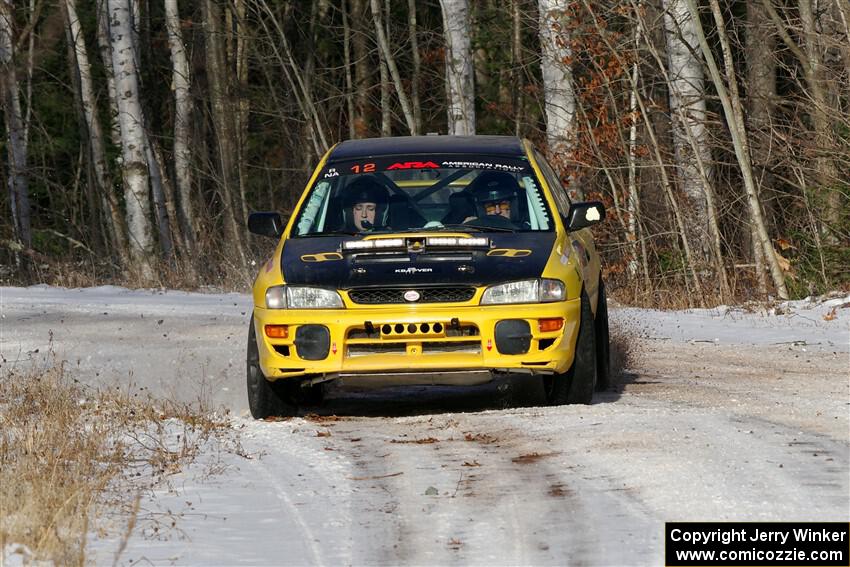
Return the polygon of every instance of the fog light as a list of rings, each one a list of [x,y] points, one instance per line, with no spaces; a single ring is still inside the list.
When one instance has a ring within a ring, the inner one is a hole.
[[[550,332],[562,330],[564,321],[563,318],[547,318],[545,319],[540,319],[538,322],[540,332]]]
[[[272,338],[288,338],[288,325],[265,325],[265,333],[267,337]]]

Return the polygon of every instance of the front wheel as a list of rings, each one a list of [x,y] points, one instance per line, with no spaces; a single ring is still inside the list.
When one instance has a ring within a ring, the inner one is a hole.
[[[587,404],[591,402],[597,379],[597,363],[596,334],[593,313],[586,292],[582,289],[581,300],[580,325],[575,347],[574,362],[566,372],[544,378],[544,386],[547,400],[550,405],[577,404]]]
[[[262,372],[259,363],[259,353],[253,317],[250,322],[246,358],[247,390],[250,413],[256,419],[264,419],[270,416],[294,416],[297,411],[297,407],[286,394],[285,384],[270,382]]]

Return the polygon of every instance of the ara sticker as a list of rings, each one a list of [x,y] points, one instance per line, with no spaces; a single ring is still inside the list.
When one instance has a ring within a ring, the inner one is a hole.
[[[466,169],[490,169],[499,171],[514,172],[519,172],[524,170],[525,167],[487,162],[465,161],[443,161],[442,166],[447,168]]]
[[[436,169],[440,167],[432,161],[425,162],[415,161],[409,161],[407,162],[398,162],[391,165],[386,169],[389,170],[414,169],[427,169],[429,168]]]
[[[488,339],[487,341],[486,348],[489,352],[490,351],[492,350],[492,339]]]
[[[333,354],[336,354],[337,352],[337,346],[336,342],[333,342],[332,345],[332,349],[331,349]]]

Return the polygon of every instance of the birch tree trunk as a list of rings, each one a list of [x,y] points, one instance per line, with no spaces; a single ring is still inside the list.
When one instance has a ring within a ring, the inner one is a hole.
[[[417,135],[418,133],[410,101],[403,87],[400,74],[394,57],[390,48],[386,33],[384,29],[382,11],[378,0],[371,0],[371,7],[377,40],[379,47],[395,88],[406,124],[411,135]]]
[[[380,82],[380,95],[381,117],[381,136],[388,137],[392,135],[392,115],[390,105],[390,83],[389,74],[386,63],[384,60],[383,52],[379,50]]]
[[[128,268],[130,262],[126,226],[123,220],[118,199],[113,186],[106,157],[104,136],[99,121],[90,65],[82,29],[76,12],[76,0],[65,0],[64,4],[66,20],[69,31],[71,47],[79,80],[82,112],[88,134],[87,139],[89,146],[95,181],[103,205],[108,231],[121,265]]]
[[[174,162],[175,178],[179,199],[177,205],[185,246],[191,255],[194,256],[196,223],[192,201],[192,177],[190,144],[191,136],[192,101],[190,91],[190,71],[180,24],[177,0],[165,0],[166,24],[172,62],[172,85],[175,103],[174,128]]]
[[[118,120],[121,136],[122,169],[130,253],[132,261],[131,272],[145,285],[152,283],[154,278],[154,245],[149,217],[150,210],[148,166],[144,152],[146,142],[132,34],[132,14],[129,0],[107,0],[112,62],[117,96]]]
[[[448,135],[475,135],[475,96],[470,35],[469,10],[467,0],[440,0],[446,44],[446,81],[448,112]]]
[[[556,162],[561,164],[571,153],[575,138],[575,124],[576,102],[571,68],[569,61],[572,56],[568,33],[564,20],[570,3],[568,0],[538,0],[540,40],[542,53],[541,66],[544,92],[547,139],[550,153]]]
[[[109,126],[110,140],[115,147],[121,147],[121,136],[116,103],[118,97],[115,88],[115,77],[112,66],[112,58],[110,41],[109,36],[109,25],[108,0],[97,0],[97,24],[98,30],[97,37],[101,58],[106,70],[106,78],[108,93],[108,97],[110,102],[109,109]]]
[[[14,45],[14,9],[10,0],[0,0],[0,89],[2,95],[6,132],[6,141],[9,167],[7,183],[9,189],[13,223],[17,239],[27,248],[32,248],[31,219],[27,167],[27,148],[24,133],[25,129],[20,101],[19,85],[15,68]]]
[[[738,93],[736,76],[723,20],[717,0],[710,0],[712,11],[723,50],[725,69],[729,86],[728,90],[721,76],[699,19],[699,12],[694,0],[686,0],[699,44],[709,68],[718,95],[721,100],[745,186],[752,222],[756,231],[778,295],[783,299],[789,298],[783,275],[765,225],[751,164],[746,129],[744,124],[743,109]]]
[[[702,164],[706,180],[711,180],[711,154],[705,125],[706,107],[703,66],[698,56],[695,26],[699,23],[690,14],[685,0],[663,0],[666,44],[667,48],[669,97],[673,130],[673,141],[680,188],[686,196],[692,210],[689,235],[693,243],[699,243],[696,247],[699,262],[706,265],[711,255],[709,234],[711,234],[709,204],[698,162]]]

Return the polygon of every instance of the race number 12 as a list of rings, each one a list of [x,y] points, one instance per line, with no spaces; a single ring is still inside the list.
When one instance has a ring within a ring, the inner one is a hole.
[[[361,173],[361,172],[365,173],[374,172],[376,168],[375,163],[367,163],[362,165],[358,164],[351,167],[351,171],[354,173]]]

